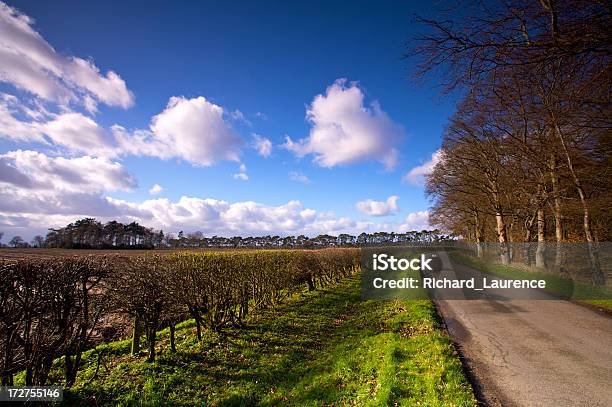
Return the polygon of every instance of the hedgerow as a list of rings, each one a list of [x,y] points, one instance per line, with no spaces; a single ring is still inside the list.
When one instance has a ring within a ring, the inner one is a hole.
[[[230,252],[183,252],[164,255],[119,256],[113,255],[61,257],[0,261],[0,344],[3,351],[0,357],[0,373],[3,385],[12,385],[16,373],[24,371],[26,385],[45,385],[54,362],[60,357],[64,367],[65,383],[68,388],[75,383],[83,351],[95,344],[100,323],[117,314],[124,314],[132,318],[132,354],[141,355],[140,340],[144,334],[148,345],[147,359],[155,360],[157,331],[169,326],[171,351],[175,351],[174,332],[176,324],[191,317],[195,322],[197,339],[201,340],[202,328],[221,332],[226,326],[241,327],[247,316],[263,308],[275,306],[288,296],[303,289],[313,290],[330,285],[359,270],[359,249],[331,249],[318,250],[254,250]]]

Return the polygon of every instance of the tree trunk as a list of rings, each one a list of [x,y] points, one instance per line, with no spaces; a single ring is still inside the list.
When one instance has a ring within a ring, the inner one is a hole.
[[[507,227],[508,250],[508,257],[509,263],[512,263],[514,260],[513,230],[514,224],[515,219],[512,216],[511,221]]]
[[[596,243],[594,239],[591,225],[589,208],[586,196],[581,181],[574,168],[572,159],[568,149],[559,125],[555,123],[555,129],[567,161],[569,170],[580,198],[581,205],[584,213],[583,220],[583,225],[589,253],[593,283],[597,285],[601,285],[605,284],[605,278],[601,270]]]
[[[545,213],[543,208],[539,208],[537,212],[537,232],[538,240],[536,252],[536,267],[541,268],[546,268],[545,251]]]
[[[17,330],[8,328],[5,332],[5,346],[3,358],[3,364],[1,383],[2,386],[13,386],[13,377],[12,370],[14,339],[17,334]]]
[[[76,383],[77,375],[79,369],[79,365],[81,361],[81,352],[75,352],[77,353],[73,356],[67,353],[65,356],[65,377],[66,387],[71,387]]]
[[[65,377],[65,381],[66,387],[71,387],[72,383],[69,382],[71,382],[72,374],[74,367],[74,362],[70,351],[66,351],[64,357]]]
[[[194,312],[194,318],[196,325],[196,332],[197,340],[200,341],[202,340],[201,327],[201,317],[199,312]]]
[[[170,348],[172,352],[176,352],[175,339],[175,324],[174,322],[170,322],[169,324],[170,338]]]
[[[478,211],[474,211],[475,223],[475,231],[476,249],[478,259],[483,257],[483,234],[482,223],[479,216]]]
[[[555,261],[554,270],[559,273],[562,269],[563,257],[563,247],[562,243],[563,237],[563,221],[561,207],[561,200],[559,184],[559,178],[557,172],[557,164],[556,157],[553,155],[550,160],[549,166],[553,193],[553,211],[555,222],[555,236],[557,244],[556,245]]]
[[[249,293],[248,287],[244,286],[246,287],[243,287],[241,295],[242,295],[242,304],[240,308],[240,315],[239,317],[241,322],[248,316],[249,310],[249,297],[248,293]]]
[[[133,355],[137,355],[140,351],[140,344],[141,330],[139,318],[137,316],[133,318],[133,331],[132,335],[131,354]]]
[[[309,274],[307,279],[308,291],[313,291],[316,289],[313,277]]]
[[[530,222],[526,222],[526,232],[524,246],[524,263],[527,267],[531,265],[531,252],[530,248],[531,242],[531,226]]]
[[[28,365],[26,368],[25,381],[26,386],[33,386],[34,384],[33,374],[33,370],[31,365]]]
[[[156,327],[151,323],[147,328],[147,332],[148,348],[149,352],[147,360],[150,362],[154,362],[155,361],[156,353],[155,349],[156,339]]]
[[[500,208],[496,208],[496,212],[495,216],[496,222],[496,230],[500,246],[501,260],[503,264],[509,264],[509,256],[507,244],[508,243],[506,231],[506,227],[503,215]]]

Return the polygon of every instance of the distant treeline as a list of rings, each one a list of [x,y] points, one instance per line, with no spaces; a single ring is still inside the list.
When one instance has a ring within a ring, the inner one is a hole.
[[[290,248],[315,248],[345,246],[355,246],[414,243],[433,243],[453,239],[450,235],[443,234],[437,230],[429,231],[425,230],[402,233],[385,232],[363,233],[357,236],[342,234],[335,236],[325,234],[314,237],[308,237],[304,235],[294,236],[284,236],[272,235],[252,237],[225,237],[217,236],[207,237],[201,232],[171,234],[149,228],[136,223],[125,224],[115,221],[103,223],[93,218],[85,218],[58,229],[51,229],[45,238],[37,236],[29,244],[18,237],[12,239],[9,245],[13,247],[35,247],[77,249],[153,249],[176,248],[273,248],[277,247]]]

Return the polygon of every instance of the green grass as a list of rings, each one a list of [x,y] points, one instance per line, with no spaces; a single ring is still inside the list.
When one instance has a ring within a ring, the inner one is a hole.
[[[394,406],[476,406],[476,401],[451,342],[440,326],[433,303],[423,300],[364,301],[360,299],[359,279],[356,275],[329,289],[301,294],[283,306],[262,312],[242,329],[227,329],[223,336],[208,332],[201,343],[196,342],[194,325],[190,320],[177,329],[177,354],[169,352],[167,331],[160,332],[160,355],[154,364],[129,355],[129,343],[124,341],[101,346],[87,353],[86,364],[80,373],[78,384],[64,395],[69,404],[110,403],[124,405],[199,405],[224,406],[277,405],[316,406],[325,405]],[[94,378],[98,353],[104,354],[98,375]]]
[[[483,262],[474,257],[456,252],[450,254],[453,260],[490,274],[516,279],[542,279],[546,281],[546,290],[551,293],[560,295],[564,298],[571,299],[591,305],[594,305],[612,312],[612,294],[606,288],[573,281],[553,274],[540,271],[531,271],[498,263]]]

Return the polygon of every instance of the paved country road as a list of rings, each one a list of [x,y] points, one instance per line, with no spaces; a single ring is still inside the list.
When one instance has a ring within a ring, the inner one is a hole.
[[[463,356],[475,384],[476,390],[487,405],[498,406],[612,406],[612,318],[564,300],[500,300],[478,299],[474,300],[436,300],[440,312],[452,336]],[[453,263],[453,268],[462,273],[477,275],[481,273],[464,265]]]

